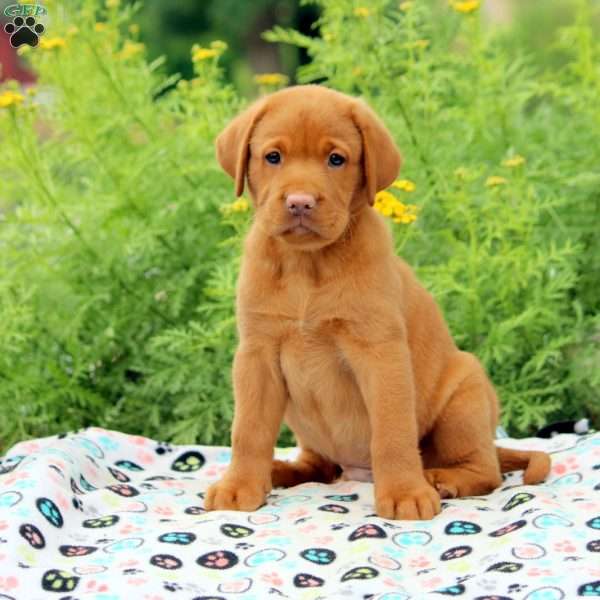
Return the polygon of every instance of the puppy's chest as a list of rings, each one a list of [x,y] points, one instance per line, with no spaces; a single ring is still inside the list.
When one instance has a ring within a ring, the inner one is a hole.
[[[276,327],[282,340],[293,338],[296,343],[302,345],[317,343],[321,345],[326,339],[333,343],[333,339],[344,323],[344,315],[339,300],[335,298],[335,291],[333,287],[317,288],[301,279],[291,281],[283,288],[278,290],[269,303],[269,311],[272,317],[272,325]]]

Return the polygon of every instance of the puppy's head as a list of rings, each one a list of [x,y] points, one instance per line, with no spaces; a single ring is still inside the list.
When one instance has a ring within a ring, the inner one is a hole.
[[[376,192],[389,186],[397,175],[401,162],[400,155],[390,135],[372,110],[363,102],[326,88],[311,85],[288,88],[261,99],[235,118],[217,138],[217,157],[224,170],[235,179],[237,196],[242,194],[246,178],[255,207],[257,224],[269,235],[277,237],[294,246],[306,250],[316,249],[332,243],[340,237],[347,227],[351,215],[373,203]]]

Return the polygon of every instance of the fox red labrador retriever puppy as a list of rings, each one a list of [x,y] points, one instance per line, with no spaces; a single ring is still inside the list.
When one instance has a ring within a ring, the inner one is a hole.
[[[246,239],[237,295],[237,318],[240,339],[233,366],[235,413],[232,437],[233,459],[223,478],[208,489],[205,508],[252,511],[262,505],[272,486],[289,486],[308,481],[332,482],[343,470],[347,478],[374,479],[376,514],[389,519],[430,519],[440,511],[440,497],[486,494],[500,484],[502,470],[525,468],[525,483],[540,482],[549,471],[549,457],[542,453],[496,449],[493,441],[499,412],[495,391],[476,357],[457,348],[435,302],[404,261],[394,255],[391,232],[383,219],[372,207],[376,192],[389,186],[398,174],[402,159],[391,136],[372,110],[363,102],[320,86],[297,86],[264,97],[233,120],[217,139],[217,157],[224,170],[235,179],[236,194],[242,195],[246,179],[256,214]],[[274,445],[283,419],[293,431],[302,450],[294,462],[273,461]]]

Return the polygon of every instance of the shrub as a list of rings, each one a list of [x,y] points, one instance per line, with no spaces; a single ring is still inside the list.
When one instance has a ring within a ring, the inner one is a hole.
[[[250,218],[244,203],[232,204],[232,185],[214,161],[213,137],[243,103],[223,78],[218,62],[223,45],[193,50],[195,78],[188,82],[161,75],[161,60],[149,63],[131,25],[132,9],[101,8],[89,1],[38,47],[27,52],[39,75],[39,95],[7,98],[0,112],[0,219],[0,349],[0,444],[94,424],[179,442],[228,443],[231,412],[230,365],[235,344],[234,293],[241,239]],[[318,81],[369,100],[390,126],[407,160],[403,175],[416,183],[391,192],[419,206],[415,224],[393,224],[398,252],[409,261],[440,302],[459,345],[481,357],[502,395],[505,423],[513,433],[525,433],[550,418],[595,410],[591,398],[600,382],[593,380],[600,301],[596,292],[600,247],[596,231],[600,209],[597,161],[590,149],[599,137],[600,111],[596,102],[600,78],[594,66],[599,44],[591,37],[587,4],[581,0],[577,22],[560,32],[563,54],[570,57],[560,73],[544,72],[532,57],[518,59],[508,33],[484,30],[475,12],[466,15],[439,3],[374,1],[362,8],[346,0],[322,0],[319,39],[280,29],[267,33],[267,38],[306,47],[313,61],[298,71],[299,81]]]
[[[2,408],[0,439],[5,446],[20,438],[95,424],[166,438],[225,442],[231,413],[228,374],[234,330],[222,322],[223,304],[231,322],[231,298],[219,297],[219,277],[233,279],[234,248],[220,244],[232,234],[232,227],[223,224],[219,206],[231,201],[231,186],[214,161],[213,138],[241,104],[234,91],[222,79],[217,57],[224,49],[220,43],[194,57],[195,79],[173,86],[177,78],[160,75],[161,60],[148,63],[134,31],[128,31],[132,9],[100,9],[88,2],[82,12],[70,14],[74,21],[40,39],[40,47],[27,52],[39,76],[39,93],[0,110],[0,138],[2,233],[0,257],[0,321],[0,404]],[[182,349],[176,340],[186,335],[186,362],[180,362]],[[194,419],[180,418],[193,403]]]
[[[404,174],[417,184],[410,201],[418,203],[421,217],[414,226],[396,226],[397,249],[413,266],[441,304],[459,346],[481,357],[502,397],[505,425],[514,433],[526,433],[551,418],[600,413],[597,402],[598,388],[592,381],[599,366],[596,317],[600,311],[598,293],[600,246],[597,234],[600,212],[598,158],[589,150],[598,144],[600,119],[599,103],[592,101],[599,91],[600,75],[593,62],[600,49],[593,35],[591,10],[587,1],[576,2],[576,22],[558,31],[565,64],[561,71],[544,70],[540,56],[527,56],[518,50],[518,38],[502,30],[486,29],[478,13],[479,2],[372,2],[353,10],[345,0],[323,0],[320,27],[321,38],[315,39],[279,28],[265,34],[266,39],[305,47],[313,61],[299,70],[300,82],[321,81],[337,89],[365,97],[384,116],[406,158]]]

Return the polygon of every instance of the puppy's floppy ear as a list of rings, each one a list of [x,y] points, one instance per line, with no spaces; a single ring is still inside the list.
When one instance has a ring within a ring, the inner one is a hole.
[[[219,135],[216,140],[216,155],[221,166],[235,181],[235,191],[238,198],[243,193],[246,173],[249,156],[249,143],[253,129],[266,110],[266,104],[265,100],[259,100],[233,119]]]
[[[357,99],[352,108],[352,118],[362,137],[363,166],[364,170],[366,192],[369,204],[373,205],[376,192],[386,188],[394,181],[397,176],[402,163],[402,159],[393,139],[383,123],[373,111],[363,102]]]

